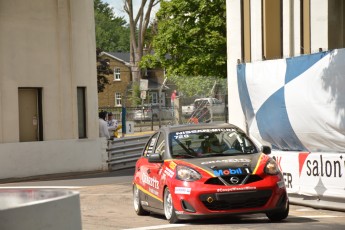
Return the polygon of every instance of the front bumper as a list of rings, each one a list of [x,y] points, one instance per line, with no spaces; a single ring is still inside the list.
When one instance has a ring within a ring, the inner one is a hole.
[[[281,188],[275,183],[271,186],[239,186],[237,187],[227,186],[220,188],[214,185],[206,185],[191,187],[191,194],[173,194],[174,205],[178,219],[191,219],[205,217],[219,216],[255,213],[265,213],[277,210],[285,210],[288,200],[287,193],[285,187]]]

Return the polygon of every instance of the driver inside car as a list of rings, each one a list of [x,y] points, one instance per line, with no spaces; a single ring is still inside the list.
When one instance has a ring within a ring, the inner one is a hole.
[[[211,153],[221,153],[229,148],[228,147],[224,142],[219,141],[219,140],[216,135],[213,134],[213,135],[207,138],[203,141],[202,140],[200,148],[197,151],[198,154]]]

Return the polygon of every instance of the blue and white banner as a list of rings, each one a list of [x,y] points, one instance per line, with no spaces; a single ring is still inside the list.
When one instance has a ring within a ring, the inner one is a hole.
[[[345,152],[345,48],[328,52],[324,52],[285,59],[265,61],[238,65],[238,84],[241,103],[250,135],[264,143],[270,143],[272,147],[280,150],[318,152]]]

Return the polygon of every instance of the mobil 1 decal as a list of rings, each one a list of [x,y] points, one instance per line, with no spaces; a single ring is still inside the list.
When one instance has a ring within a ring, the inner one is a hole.
[[[246,175],[251,173],[250,169],[247,167],[236,167],[232,168],[221,168],[223,169],[214,168],[212,169],[215,176],[223,176],[240,175]]]

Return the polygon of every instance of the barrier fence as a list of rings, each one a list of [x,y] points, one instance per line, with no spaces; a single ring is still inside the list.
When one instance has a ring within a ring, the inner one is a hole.
[[[143,149],[146,143],[151,135],[145,135],[141,136],[129,137],[123,138],[119,138],[108,142],[108,171],[112,171],[129,168],[134,168],[137,160],[141,155]]]

